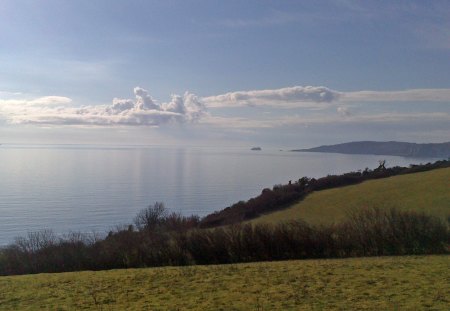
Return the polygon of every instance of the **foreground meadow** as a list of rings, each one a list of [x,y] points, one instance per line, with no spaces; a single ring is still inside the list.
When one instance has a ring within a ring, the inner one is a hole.
[[[114,270],[109,271],[30,275],[6,277],[0,277],[0,310],[7,310],[347,310],[351,309],[366,310],[447,310],[450,304],[450,256],[431,256],[362,258],[327,260],[312,260],[223,265]]]

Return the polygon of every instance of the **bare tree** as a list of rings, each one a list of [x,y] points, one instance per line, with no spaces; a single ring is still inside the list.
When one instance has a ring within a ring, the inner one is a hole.
[[[56,236],[52,230],[47,229],[39,231],[33,232],[28,232],[27,238],[19,237],[15,239],[15,243],[22,251],[30,253],[34,253],[45,248],[53,246],[57,244],[57,240]]]
[[[134,219],[134,223],[139,230],[148,229],[152,228],[162,223],[167,216],[167,212],[163,202],[155,202],[154,204],[149,206],[145,209],[141,210]]]
[[[385,164],[386,164],[386,160],[379,160],[378,163],[379,163],[379,167],[376,169],[380,170],[384,170],[386,169]]]

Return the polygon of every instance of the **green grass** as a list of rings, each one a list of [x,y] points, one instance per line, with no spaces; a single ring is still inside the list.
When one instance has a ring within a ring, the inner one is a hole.
[[[449,256],[421,256],[417,257],[397,257],[361,258],[330,260],[313,260],[209,266],[176,267],[118,270],[95,272],[87,272],[0,277],[0,310],[7,310],[274,310],[446,310],[450,303],[450,263]]]
[[[312,224],[327,224],[342,221],[350,211],[364,207],[395,208],[401,210],[408,210],[421,211],[444,218],[450,216],[450,168],[444,168],[420,173],[410,174],[375,180],[366,181],[360,184],[314,192],[298,203],[286,209],[268,214],[252,220],[253,223],[276,223],[296,219],[301,219]]]

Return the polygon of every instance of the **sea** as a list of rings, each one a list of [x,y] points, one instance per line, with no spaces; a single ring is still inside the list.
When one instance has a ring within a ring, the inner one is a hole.
[[[138,211],[156,202],[163,202],[169,211],[189,215],[193,214],[203,216],[227,207],[241,200],[247,200],[261,193],[262,189],[297,180],[303,176],[318,177],[352,171],[377,168],[379,160],[386,160],[387,166],[405,166],[436,161],[436,159],[418,159],[389,156],[306,153],[264,148],[260,151],[250,150],[252,146],[246,147],[107,146],[97,145],[24,145],[2,144],[0,148],[0,245],[8,245],[17,237],[25,236],[30,232],[51,229],[57,234],[76,232],[103,234],[119,226],[130,224]]]

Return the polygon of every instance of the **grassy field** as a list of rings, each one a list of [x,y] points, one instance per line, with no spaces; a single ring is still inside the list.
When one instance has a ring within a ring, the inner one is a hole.
[[[0,310],[211,310],[425,310],[446,310],[450,304],[450,256],[421,256],[419,257],[396,257],[362,258],[331,260],[313,260],[210,266],[176,267],[120,270],[93,272],[30,275],[7,277],[0,277]]]
[[[319,224],[337,222],[345,218],[348,212],[363,207],[392,207],[401,210],[408,210],[421,211],[445,218],[450,215],[450,168],[444,168],[420,173],[403,175],[387,178],[367,181],[360,184],[314,192],[298,203],[289,208],[262,216],[252,221],[254,223],[275,223],[295,219],[301,219],[313,224]]]

